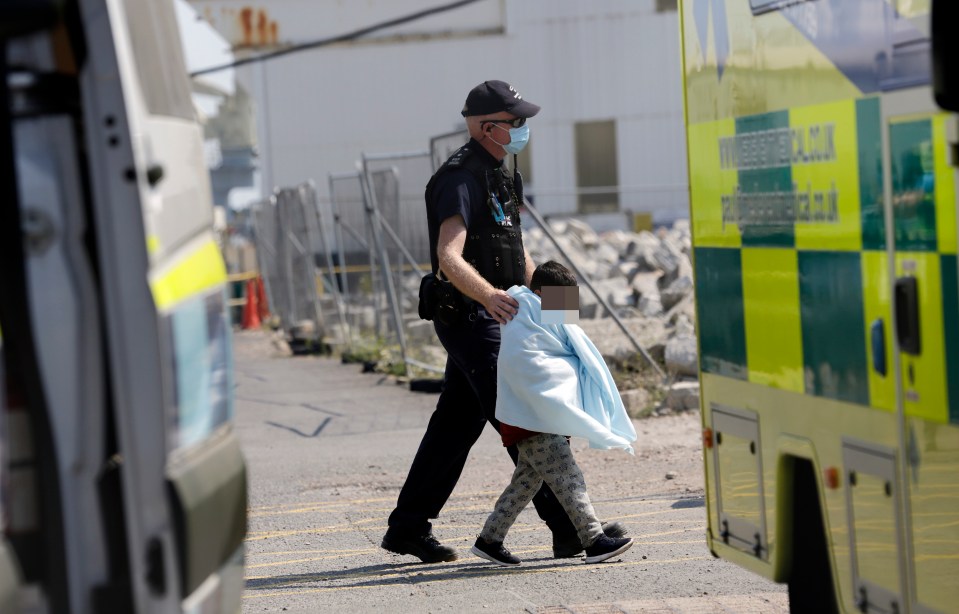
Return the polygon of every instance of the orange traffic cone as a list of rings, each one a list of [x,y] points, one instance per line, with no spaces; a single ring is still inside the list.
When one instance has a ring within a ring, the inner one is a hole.
[[[270,314],[267,298],[265,292],[264,283],[262,277],[258,276],[256,279],[256,295],[258,307],[258,314],[261,321],[269,320]]]
[[[246,301],[243,312],[242,325],[242,329],[257,329],[261,327],[261,322],[258,311],[257,304],[257,300],[256,285],[253,279],[247,281],[246,290]]]

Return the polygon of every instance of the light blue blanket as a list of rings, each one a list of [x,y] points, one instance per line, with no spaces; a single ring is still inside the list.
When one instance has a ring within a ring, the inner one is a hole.
[[[519,303],[518,314],[508,323],[501,326],[502,340],[498,359],[496,416],[501,422],[533,431],[586,438],[592,448],[602,449],[621,448],[632,454],[636,433],[607,365],[597,349],[579,326],[574,324],[548,325],[541,324],[541,299],[526,287],[514,286],[507,291]]]

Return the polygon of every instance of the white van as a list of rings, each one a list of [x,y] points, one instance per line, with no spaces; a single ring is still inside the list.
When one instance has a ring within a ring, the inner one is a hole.
[[[0,612],[68,614],[173,612],[237,614],[243,587],[243,542],[246,531],[247,484],[245,466],[233,428],[231,331],[225,307],[225,269],[212,232],[213,210],[200,128],[196,120],[171,0],[4,0],[0,10],[0,356]]]

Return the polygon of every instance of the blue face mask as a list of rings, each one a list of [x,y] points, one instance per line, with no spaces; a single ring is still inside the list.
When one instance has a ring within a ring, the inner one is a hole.
[[[513,128],[509,129],[511,141],[507,144],[503,146],[506,152],[510,154],[518,154],[528,143],[530,130],[528,125],[524,125],[518,128]]]
[[[529,126],[525,124],[518,128],[510,128],[508,131],[510,135],[510,143],[502,144],[497,141],[490,136],[491,140],[501,146],[508,154],[517,154],[527,145],[529,138]],[[507,130],[495,122],[490,122],[497,128],[503,130]]]

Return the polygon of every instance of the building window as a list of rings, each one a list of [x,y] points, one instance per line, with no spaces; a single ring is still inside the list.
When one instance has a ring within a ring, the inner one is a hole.
[[[579,194],[578,203],[578,213],[591,213],[614,212],[619,210],[619,200],[615,120],[580,122],[575,125],[575,135],[577,186]]]
[[[673,12],[677,11],[677,0],[656,0],[656,12],[667,12],[671,11]]]

